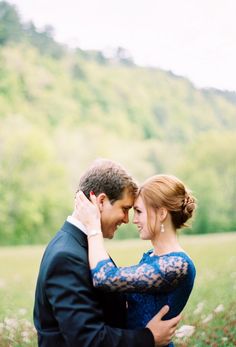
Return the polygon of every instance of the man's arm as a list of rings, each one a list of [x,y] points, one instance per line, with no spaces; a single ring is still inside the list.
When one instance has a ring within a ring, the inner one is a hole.
[[[46,295],[51,305],[60,330],[68,346],[73,347],[83,346],[84,347],[111,347],[115,346],[126,347],[154,347],[154,338],[151,329],[146,328],[137,330],[128,330],[110,327],[104,324],[102,311],[100,305],[97,301],[96,294],[92,287],[88,265],[73,254],[62,252],[56,255],[50,265],[46,280],[45,287]]]

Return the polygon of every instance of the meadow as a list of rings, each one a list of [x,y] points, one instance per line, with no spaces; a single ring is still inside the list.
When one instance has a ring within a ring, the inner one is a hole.
[[[175,340],[176,347],[203,347],[207,346],[218,347],[232,347],[236,345],[236,233],[222,233],[205,235],[181,236],[180,240],[183,247],[196,263],[197,275],[194,289],[187,306],[184,310],[179,332]],[[32,322],[32,309],[34,297],[34,290],[38,269],[44,246],[20,246],[16,247],[0,247],[0,347],[21,347],[26,346],[33,347],[37,346],[35,333]],[[120,266],[134,264],[146,250],[150,248],[150,243],[138,240],[107,241],[107,246],[112,257]]]

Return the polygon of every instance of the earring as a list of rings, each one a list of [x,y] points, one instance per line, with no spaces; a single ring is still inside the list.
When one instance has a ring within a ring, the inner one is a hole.
[[[164,225],[165,224],[161,224],[160,229],[161,234],[162,233],[165,232]]]

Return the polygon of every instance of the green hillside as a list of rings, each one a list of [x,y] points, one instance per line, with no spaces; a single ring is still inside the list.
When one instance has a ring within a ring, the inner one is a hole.
[[[136,66],[123,48],[117,48],[112,58],[106,58],[102,52],[92,51],[72,50],[56,42],[53,38],[53,29],[49,26],[40,31],[31,23],[23,23],[16,8],[1,0],[0,5],[0,198],[0,240],[1,244],[14,243],[34,243],[47,241],[60,225],[72,208],[73,194],[80,174],[92,160],[99,156],[107,157],[122,162],[139,181],[153,174],[163,172],[176,174],[191,187],[198,199],[199,207],[197,216],[191,232],[203,233],[215,231],[236,230],[236,149],[236,93],[223,91],[198,89],[188,80],[163,70]],[[135,229],[131,226],[120,232],[120,237],[135,236]]]

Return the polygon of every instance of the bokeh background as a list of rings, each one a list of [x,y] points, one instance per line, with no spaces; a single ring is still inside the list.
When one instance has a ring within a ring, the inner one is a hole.
[[[202,76],[216,63],[215,76],[225,74],[225,82],[215,82],[210,75],[205,77],[205,85],[213,83],[212,87],[197,88],[193,81],[169,71],[154,66],[139,66],[135,62],[131,52],[125,47],[118,46],[107,53],[108,49],[84,49],[55,41],[56,29],[49,25],[38,27],[32,21],[24,19],[28,10],[42,24],[43,18],[55,20],[51,13],[64,12],[65,21],[55,23],[61,31],[75,17],[67,18],[73,11],[78,22],[71,34],[83,42],[87,37],[88,45],[105,43],[112,38],[104,35],[104,40],[98,24],[114,32],[113,42],[118,43],[123,40],[124,24],[128,37],[143,30],[146,34],[145,26],[138,22],[139,10],[132,15],[131,9],[122,2],[113,8],[104,1],[99,3],[83,2],[54,5],[54,12],[51,5],[47,11],[44,2],[30,2],[18,1],[18,6],[1,0],[0,5],[0,136],[1,140],[0,151],[1,174],[0,243],[8,244],[45,243],[63,221],[65,215],[71,211],[73,194],[81,173],[96,157],[106,157],[119,161],[140,181],[156,173],[172,173],[181,178],[193,191],[199,202],[198,216],[191,232],[198,233],[233,231],[236,227],[236,89],[219,89],[213,85],[232,86],[232,76],[235,80],[235,66],[228,75],[228,53],[236,52],[235,41],[229,46],[228,30],[219,34],[221,23],[214,37],[212,27],[222,11],[222,22],[227,24],[226,29],[231,28],[230,34],[235,34],[229,15],[234,8],[227,3],[216,2],[210,13],[208,27],[204,10],[210,9],[211,0],[206,7],[193,1],[173,5],[168,10],[157,0],[156,7],[150,8],[151,2],[142,8],[139,1],[136,9],[146,9],[146,15],[152,13],[152,17],[143,19],[144,23],[153,20],[150,29],[157,30],[145,40],[150,41],[152,50],[147,44],[147,52],[154,57],[156,65],[162,64],[165,36],[166,42],[165,55],[173,53],[173,68],[179,70],[174,62],[180,58],[181,45],[177,52],[171,45],[180,37],[182,48],[182,59],[190,64],[192,56],[184,57],[193,41],[208,64],[197,65],[198,74]],[[225,50],[225,61],[217,55],[210,60],[209,51],[202,53],[207,43],[216,50],[215,39],[226,40],[220,51]],[[163,28],[155,27],[155,12],[157,21],[162,15],[166,15],[164,22],[176,7],[176,21]],[[131,226],[120,237],[134,237],[136,233]],[[203,37],[203,22],[206,36],[202,45],[196,45]],[[141,35],[139,50],[143,50],[144,39]],[[117,20],[123,14],[120,26],[120,39]],[[114,28],[108,19],[110,14],[114,20]],[[130,22],[131,32],[127,26],[127,14]],[[191,17],[181,23],[183,15]],[[83,17],[80,30],[79,17]],[[190,26],[190,18],[196,19]],[[191,70],[195,71],[195,59]],[[193,36],[189,35],[187,24]],[[87,36],[83,32],[87,30]]]
[[[186,322],[197,328],[193,340],[178,342],[190,346],[235,346],[235,313],[225,317],[235,305],[235,292],[236,206],[236,81],[235,69],[236,51],[236,26],[233,16],[235,8],[235,1],[166,1],[164,6],[161,1],[122,1],[118,4],[114,1],[72,1],[53,3],[17,0],[8,2],[0,0],[0,246],[1,265],[0,280],[1,305],[0,310],[0,346],[21,346],[37,343],[31,337],[31,326],[24,331],[23,318],[30,324],[35,280],[41,255],[45,245],[55,233],[72,210],[74,194],[81,174],[95,158],[104,157],[119,161],[139,182],[156,173],[172,173],[184,181],[198,199],[198,210],[192,227],[184,231],[183,241],[199,267],[199,282],[189,306]],[[144,246],[138,241],[118,241],[139,237],[131,222],[117,233],[115,243],[110,244],[121,265],[137,261]],[[203,322],[220,304],[222,317],[214,319],[214,313],[209,321],[212,325],[209,334],[201,335],[206,329]],[[193,319],[191,314],[200,304],[199,320]],[[130,246],[130,258],[121,254],[126,245]],[[232,328],[224,331],[225,318]],[[202,302],[210,302],[209,312]]]

